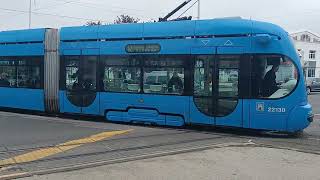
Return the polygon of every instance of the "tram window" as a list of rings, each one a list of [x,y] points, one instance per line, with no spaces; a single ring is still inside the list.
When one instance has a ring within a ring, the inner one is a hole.
[[[104,59],[105,66],[134,66],[139,65],[140,61],[136,58],[128,56],[112,56],[108,57],[102,57],[102,59]]]
[[[83,85],[86,90],[96,90],[96,86],[97,82],[96,80],[97,72],[96,70],[97,56],[84,56],[82,60],[81,75],[81,80],[83,81]]]
[[[40,67],[24,66],[19,67],[18,65],[17,70],[17,87],[32,88],[40,88]]]
[[[196,56],[195,60],[194,73],[194,101],[196,105],[200,111],[211,116],[213,115],[214,105],[212,97],[212,91],[213,83],[212,85],[213,76],[212,78],[213,72],[213,64],[214,56],[206,55],[202,55],[200,56]]]
[[[129,92],[136,93],[140,92],[140,83],[141,71],[139,65],[140,61],[134,56],[103,56],[102,59],[104,64],[104,68],[103,73],[100,74],[100,80],[99,85],[102,91],[121,92]]]
[[[77,82],[78,78],[79,68],[79,59],[76,57],[69,57],[65,62],[66,73],[66,87],[68,90],[72,90],[73,89],[73,85]]]
[[[218,90],[219,94],[219,97],[237,97],[238,95],[239,69],[239,56],[220,56],[219,59],[219,69],[218,67],[219,73],[219,86]]]
[[[213,56],[208,56],[202,55],[204,56],[200,56],[196,57],[194,73],[194,95],[197,96],[211,96],[212,94],[212,71],[213,67],[211,67],[210,63],[213,63]]]
[[[184,60],[185,56],[157,55],[150,56],[146,56],[145,58],[143,71],[144,71],[143,87],[144,93],[161,94],[171,94],[182,95],[184,91],[185,78],[184,65]]]
[[[184,87],[184,69],[182,68],[144,68],[144,91],[145,93],[166,94],[176,94],[180,95],[183,93]]]
[[[16,70],[15,66],[6,66],[11,63],[8,61],[0,61],[0,87],[15,87],[16,83]],[[3,65],[3,64],[7,64],[7,65]]]
[[[216,109],[217,107],[216,112],[216,116],[224,116],[231,113],[232,112],[233,112],[236,107],[238,103],[238,100],[236,99],[218,99]]]
[[[253,98],[267,98],[272,99],[284,97],[292,92],[295,88],[297,84],[298,80],[298,75],[296,67],[293,63],[289,58],[277,55],[256,55],[252,64],[252,94]]]
[[[9,57],[5,58],[1,58],[0,61],[0,86],[2,87],[35,88],[41,88],[41,74],[40,70],[41,68],[41,64],[40,59],[38,59],[30,57]]]
[[[107,91],[118,92],[140,92],[140,68],[130,67],[106,67],[104,71],[103,89]]]

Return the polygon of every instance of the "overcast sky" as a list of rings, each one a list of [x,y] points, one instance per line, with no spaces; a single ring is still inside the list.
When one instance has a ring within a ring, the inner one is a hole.
[[[143,21],[147,21],[153,19],[157,19],[164,16],[174,8],[185,0],[32,0],[32,28],[47,27],[51,27],[56,28],[64,26],[84,25],[89,20],[101,20],[107,23],[113,22],[117,15],[126,14],[139,18]],[[288,31],[293,32],[301,30],[309,30],[314,32],[320,34],[320,0],[262,0],[201,0],[201,19],[208,19],[220,17],[240,16],[244,18],[271,22],[280,25]],[[23,29],[28,28],[28,18],[29,0],[2,0],[0,8],[0,30]],[[197,4],[184,15],[197,16]],[[183,12],[187,8],[183,8],[177,15]],[[188,5],[192,5],[195,0]]]

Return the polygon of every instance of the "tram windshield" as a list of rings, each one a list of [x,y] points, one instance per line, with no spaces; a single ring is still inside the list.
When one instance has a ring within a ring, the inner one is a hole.
[[[277,55],[259,55],[254,58],[252,65],[253,80],[252,84],[252,91],[253,95],[257,98],[268,98],[272,99],[281,98],[286,96],[292,92],[295,88],[297,84],[298,80],[298,75],[296,66],[293,63],[289,58]]]

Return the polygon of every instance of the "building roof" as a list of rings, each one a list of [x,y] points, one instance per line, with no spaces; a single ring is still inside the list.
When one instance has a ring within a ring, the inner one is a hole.
[[[292,36],[297,34],[306,33],[311,34],[315,36],[320,39],[320,35],[309,30],[302,30],[295,32],[289,34]]]

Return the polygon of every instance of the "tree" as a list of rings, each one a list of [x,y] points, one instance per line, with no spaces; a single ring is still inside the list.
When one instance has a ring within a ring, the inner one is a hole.
[[[102,25],[102,22],[100,21],[88,21],[86,24],[86,26],[93,26]]]
[[[114,24],[118,24],[129,23],[137,23],[141,20],[140,19],[132,17],[128,15],[123,14],[119,16],[117,16],[117,18],[118,19],[114,20]]]
[[[128,15],[123,14],[119,16],[118,15],[115,21],[114,19],[114,24],[132,23],[137,23],[141,20],[139,18],[135,18]],[[106,25],[101,22],[103,21],[98,20],[100,21],[88,21],[86,24],[86,26],[91,26]]]

